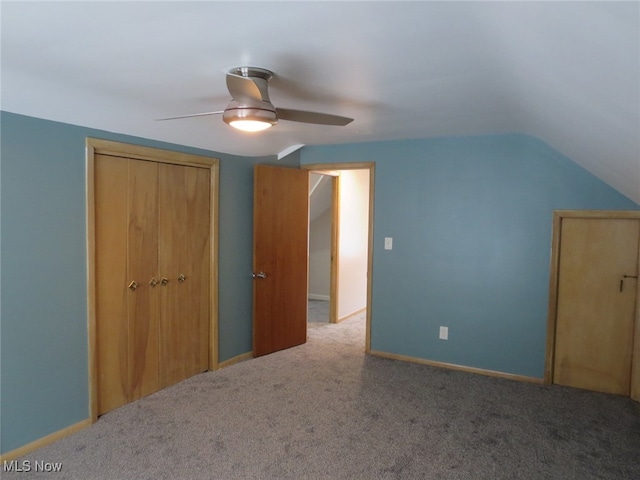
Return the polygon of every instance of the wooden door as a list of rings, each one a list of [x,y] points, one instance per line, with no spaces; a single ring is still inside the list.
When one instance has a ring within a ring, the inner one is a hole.
[[[637,284],[637,279],[623,276],[638,276],[638,253],[640,233],[640,220],[603,218],[563,218],[561,224],[559,258],[558,291],[553,382],[558,384],[616,394],[629,395],[630,391]]]
[[[309,209],[308,172],[304,170],[259,165],[255,167],[254,190],[254,275],[264,273],[265,278],[255,277],[254,283],[253,326],[253,355],[258,356],[306,343],[308,271],[308,213]]]
[[[209,275],[210,255],[209,190],[210,178],[208,169],[168,164],[160,164],[159,169],[159,257],[158,274],[163,281],[158,287],[160,295],[160,363],[161,387],[169,386],[208,369],[210,288]]]
[[[155,163],[101,155],[95,155],[95,221],[96,273],[97,363],[98,371],[98,415],[103,413],[158,390],[157,301],[148,282],[155,275],[157,267],[157,167]]]
[[[128,301],[129,351],[129,401],[133,401],[159,390],[158,327],[158,297],[150,282],[157,274],[158,246],[157,226],[158,218],[158,164],[154,162],[135,160],[129,160],[129,219],[127,243],[127,251],[128,273],[130,281],[135,281],[140,285],[134,290],[127,288],[126,293]]]
[[[91,398],[90,403],[91,418],[96,420],[99,415],[217,365],[216,324],[216,269],[214,264],[217,214],[214,200],[217,194],[218,159],[94,139],[87,139],[88,285],[88,325]],[[167,280],[164,285],[160,281],[164,276]]]
[[[95,307],[96,312],[97,362],[98,414],[102,414],[128,402],[129,383],[128,378],[128,315],[126,286],[128,277],[127,266],[128,194],[128,160],[97,155],[94,162],[95,174],[94,192],[95,200],[95,248],[100,254],[96,256],[95,265],[96,302]]]
[[[95,188],[96,262],[96,301],[98,392],[98,415],[145,396],[208,369],[209,351],[210,287],[210,169],[99,155],[95,156]]]

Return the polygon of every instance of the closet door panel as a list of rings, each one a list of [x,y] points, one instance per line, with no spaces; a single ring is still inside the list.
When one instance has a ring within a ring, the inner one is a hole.
[[[181,300],[191,311],[193,318],[193,329],[195,333],[191,340],[192,358],[190,362],[189,376],[208,370],[209,363],[210,302],[211,296],[210,272],[211,250],[210,199],[209,195],[210,187],[210,173],[208,169],[190,168],[190,179],[188,183],[187,230],[191,232],[186,248],[184,264],[190,278],[191,282],[185,280],[181,285],[184,290],[180,296]]]
[[[159,273],[168,279],[168,283],[160,288],[160,340],[161,386],[166,387],[206,370],[208,366],[209,296],[209,228],[209,171],[201,168],[162,164],[159,173]]]
[[[105,413],[127,403],[129,390],[128,325],[127,302],[129,297],[127,267],[128,192],[128,159],[96,155],[95,160],[94,192],[95,198],[95,251],[99,253],[95,259],[96,302],[96,347],[98,398],[98,415]]]
[[[158,240],[158,163],[138,160],[129,160],[129,198],[128,202],[129,216],[127,251],[129,280],[138,282],[139,286],[136,290],[128,289],[129,343],[129,374],[130,402],[159,390],[158,311],[158,286],[154,287],[149,283],[153,278],[157,278]]]

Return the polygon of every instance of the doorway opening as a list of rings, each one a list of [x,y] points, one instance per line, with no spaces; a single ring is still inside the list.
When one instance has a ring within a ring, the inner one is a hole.
[[[370,351],[370,324],[373,204],[374,164],[368,162],[347,164],[319,164],[302,166],[310,171],[309,256],[309,294],[308,323],[337,323],[363,314],[366,319],[366,340],[365,351]]]

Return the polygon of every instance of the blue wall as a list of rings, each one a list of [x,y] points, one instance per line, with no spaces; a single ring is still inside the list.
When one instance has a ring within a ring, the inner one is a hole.
[[[544,370],[552,217],[554,209],[638,209],[637,205],[542,142],[524,135],[501,135],[463,138],[450,138],[310,147],[305,147],[300,155],[302,164],[372,161],[376,162],[371,343],[371,350],[537,378],[543,377]],[[438,340],[440,325],[449,327],[449,341]],[[384,251],[383,245],[386,236],[393,237],[393,251]]]
[[[405,141],[304,148],[280,162],[273,157],[243,158],[1,112],[1,269],[2,283],[0,356],[1,452],[7,452],[88,418],[85,168],[85,138],[93,137],[220,158],[219,331],[220,362],[251,350],[251,299],[253,166],[259,162],[293,166],[303,163],[376,161],[372,329],[372,346],[374,350],[536,377],[543,375],[552,210],[557,209],[633,209],[639,207],[540,141],[521,135]],[[450,326],[450,341],[437,340],[439,324]],[[382,250],[384,236],[394,236],[394,251]]]
[[[0,406],[0,452],[6,452],[88,418],[88,385],[86,257],[85,138],[93,137],[220,158],[219,287],[219,352],[220,361],[251,351],[252,240],[253,167],[256,163],[299,164],[297,157],[278,162],[275,158],[245,158],[163,143],[1,112],[1,272],[2,284],[0,318]]]

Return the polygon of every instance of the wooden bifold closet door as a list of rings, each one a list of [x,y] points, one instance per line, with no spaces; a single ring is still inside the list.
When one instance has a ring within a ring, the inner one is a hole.
[[[208,369],[209,327],[210,204],[209,169],[95,154],[95,185],[96,317],[98,391],[98,414],[102,414]]]
[[[159,242],[158,271],[160,275],[169,275],[166,288],[160,287],[159,324],[160,340],[159,345],[161,362],[160,377],[161,389],[208,369],[209,327],[209,266],[210,262],[209,233],[209,171],[205,169],[166,164],[159,164],[159,220],[158,224]]]

